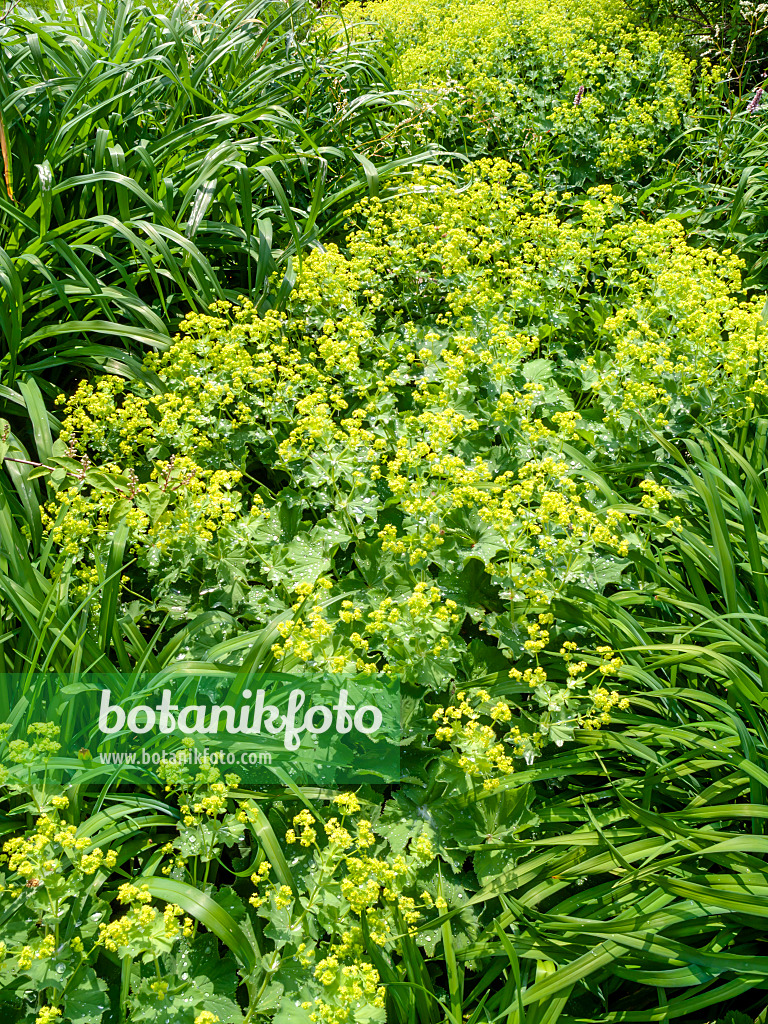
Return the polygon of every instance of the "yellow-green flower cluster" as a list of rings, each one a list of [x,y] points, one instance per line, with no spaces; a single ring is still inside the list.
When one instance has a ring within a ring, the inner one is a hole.
[[[62,822],[57,812],[68,805],[61,802],[67,798],[54,798],[54,810],[38,818],[33,829],[23,835],[6,840],[2,850],[7,860],[9,869],[27,880],[34,880],[36,885],[45,885],[49,879],[52,886],[65,869],[65,862],[81,875],[92,875],[103,866],[111,869],[116,865],[117,855],[114,850],[103,851],[100,847],[92,848],[92,840],[87,836],[79,834],[76,826]]]
[[[481,781],[487,791],[496,788],[502,779],[514,771],[514,757],[522,757],[528,765],[552,736],[558,745],[571,738],[575,728],[598,729],[611,722],[611,710],[627,711],[630,700],[615,690],[609,691],[601,682],[605,677],[618,674],[624,662],[609,646],[599,646],[589,653],[589,660],[575,660],[578,645],[567,640],[557,652],[565,667],[565,675],[537,664],[522,670],[512,666],[508,674],[511,682],[528,686],[540,713],[535,728],[523,732],[518,724],[521,720],[519,706],[503,695],[503,686],[496,697],[484,688],[458,692],[452,702],[434,712],[432,718],[436,724],[435,741],[452,746],[455,764],[471,778]],[[537,660],[550,642],[550,628],[554,623],[553,613],[542,613],[527,623],[528,640],[522,645]],[[534,718],[528,705],[525,715],[529,722]],[[595,677],[600,681],[590,686]]]
[[[296,959],[324,987],[322,996],[304,1004],[314,1022],[336,1024],[357,1019],[359,1012],[377,1018],[384,1005],[384,990],[378,973],[366,952],[361,916],[374,943],[395,949],[398,935],[404,925],[412,936],[428,912],[445,908],[445,902],[437,902],[426,892],[419,894],[419,873],[433,863],[436,853],[426,826],[416,830],[402,853],[376,854],[371,851],[378,841],[372,821],[360,814],[364,807],[356,793],[343,791],[333,799],[335,814],[321,821],[306,807],[295,814],[286,835],[287,843],[303,845],[304,870],[293,874],[300,891],[271,880],[272,865],[264,859],[251,879],[256,891],[249,902],[270,922],[276,915],[287,932],[315,911],[332,891],[338,903],[339,922],[334,937],[321,942],[315,937],[297,944]],[[253,809],[245,804],[242,811],[247,817]]]
[[[396,598],[388,597],[357,603],[347,599],[340,602],[336,620],[330,618],[322,602],[330,586],[328,579],[319,579],[315,585],[301,584],[297,588],[300,599],[291,606],[296,611],[307,601],[303,615],[277,626],[285,640],[272,646],[272,654],[279,659],[289,657],[312,664],[338,674],[348,671],[369,675],[380,670],[393,673],[406,672],[415,658],[442,658],[455,649],[452,637],[460,623],[456,602],[443,596],[439,588],[420,581]]]
[[[476,152],[531,147],[541,157],[560,148],[606,172],[624,169],[654,151],[680,124],[689,108],[693,66],[673,41],[632,22],[626,6],[617,0],[553,0],[545,5],[533,0],[376,0],[372,4],[348,3],[342,13],[356,35],[386,35],[397,51],[396,83],[422,98],[422,134]]]
[[[316,829],[314,828],[315,820],[310,811],[305,809],[299,812],[293,819],[294,828],[287,831],[285,840],[289,843],[299,842],[301,846],[307,847],[312,845],[315,841],[317,836]]]
[[[40,1008],[35,1021],[35,1024],[56,1024],[60,1019],[62,1015],[62,1010],[56,1007],[50,1006]]]
[[[222,832],[232,839],[243,837],[244,812],[230,813],[228,807],[231,792],[239,786],[241,779],[236,773],[226,773],[223,778],[220,770],[204,754],[197,769],[191,769],[183,759],[161,762],[158,766],[158,774],[164,783],[166,793],[174,792],[178,798],[181,817],[178,836],[161,847],[161,853],[173,856],[162,867],[162,874],[171,875],[175,869],[184,867],[189,850],[193,848],[197,856],[205,861],[210,861],[220,853],[221,845],[217,835]],[[181,741],[185,750],[190,751],[194,743],[190,736]]]
[[[316,999],[309,1017],[313,1024],[344,1024],[355,1019],[355,1010],[366,1004],[371,1008],[383,1010],[385,1003],[385,991],[378,972],[370,963],[357,959],[342,964],[337,954],[331,954],[317,964],[315,974],[326,990],[325,997]],[[331,994],[334,1000],[328,999]]]
[[[27,730],[27,735],[32,736],[32,743],[19,739],[13,740],[9,743],[8,752],[9,760],[17,764],[26,764],[41,760],[46,761],[60,750],[61,745],[58,741],[59,731],[59,726],[51,722],[30,723]],[[5,737],[12,727],[7,723],[3,723],[0,727],[0,736]]]
[[[259,389],[274,390],[279,377],[290,377],[294,356],[279,344],[281,316],[271,313],[260,319],[246,299],[230,320],[220,316],[191,315],[181,324],[180,331],[167,353],[147,355],[146,371],[157,381],[156,389],[129,389],[123,379],[104,375],[95,384],[83,380],[65,406],[65,415],[58,445],[67,449],[60,461],[70,476],[44,511],[43,525],[66,554],[81,563],[89,551],[108,540],[121,518],[128,524],[134,549],[151,569],[163,557],[191,550],[202,550],[229,529],[237,519],[245,530],[265,514],[261,495],[252,494],[246,511],[238,487],[242,473],[235,456],[238,443],[260,418]],[[104,582],[103,573],[96,565],[80,564],[78,572],[82,594]]]
[[[179,920],[183,915],[182,908],[168,903],[162,913],[152,906],[152,897],[147,887],[125,883],[118,888],[117,898],[120,903],[129,905],[129,909],[123,916],[99,925],[98,942],[111,952],[135,956],[145,953],[156,955],[158,951],[168,951],[175,941],[192,932],[192,919]]]

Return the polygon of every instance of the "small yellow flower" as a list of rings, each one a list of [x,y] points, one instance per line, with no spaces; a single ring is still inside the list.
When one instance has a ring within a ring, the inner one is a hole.
[[[40,1009],[36,1018],[35,1024],[55,1024],[62,1015],[61,1009],[49,1006]]]

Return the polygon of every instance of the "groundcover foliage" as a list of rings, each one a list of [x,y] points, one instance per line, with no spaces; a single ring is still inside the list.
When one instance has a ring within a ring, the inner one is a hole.
[[[0,1003],[4,1020],[88,1024],[384,1023],[587,1024],[765,1020],[767,899],[768,490],[764,296],[754,288],[762,260],[729,213],[693,210],[706,229],[691,233],[669,211],[671,194],[700,195],[685,182],[697,146],[700,180],[724,184],[720,125],[760,142],[759,99],[728,92],[727,70],[667,31],[651,31],[619,3],[378,2],[334,8],[260,1],[249,6],[154,8],[120,3],[44,13],[9,5],[0,24],[0,325],[3,329],[0,536],[0,663],[22,690],[0,689],[2,818]],[[94,671],[113,679],[112,700],[135,701],[179,678],[211,677],[235,697],[272,671],[345,680],[394,676],[401,684],[400,782],[336,788],[298,785],[278,769],[259,787],[212,765],[107,765],[72,726],[75,703],[95,701]]]

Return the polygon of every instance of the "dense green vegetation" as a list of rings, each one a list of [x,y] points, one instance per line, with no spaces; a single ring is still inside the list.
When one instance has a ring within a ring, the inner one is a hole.
[[[53,8],[7,3],[0,21],[0,611],[2,841],[0,1013],[9,1024],[255,1024],[620,1024],[764,1024],[768,973],[764,936],[768,905],[768,381],[765,376],[768,168],[761,67],[768,5],[680,0],[644,7],[615,0],[380,0],[336,6],[294,0],[147,6],[116,0],[75,9],[59,0]],[[401,682],[400,779],[330,787],[273,768],[257,786],[206,762],[196,767],[108,764],[73,709],[98,708],[99,685],[125,707],[179,680],[212,680],[211,699],[235,701],[272,671],[302,678]]]

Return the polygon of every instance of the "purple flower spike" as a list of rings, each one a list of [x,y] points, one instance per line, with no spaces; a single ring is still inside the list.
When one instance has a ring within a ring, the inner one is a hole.
[[[582,85],[580,85],[577,92],[573,102],[574,107],[578,107],[581,103],[586,88]]]
[[[762,87],[757,88],[753,97],[746,108],[746,112],[749,114],[753,114],[759,107],[764,91]]]

